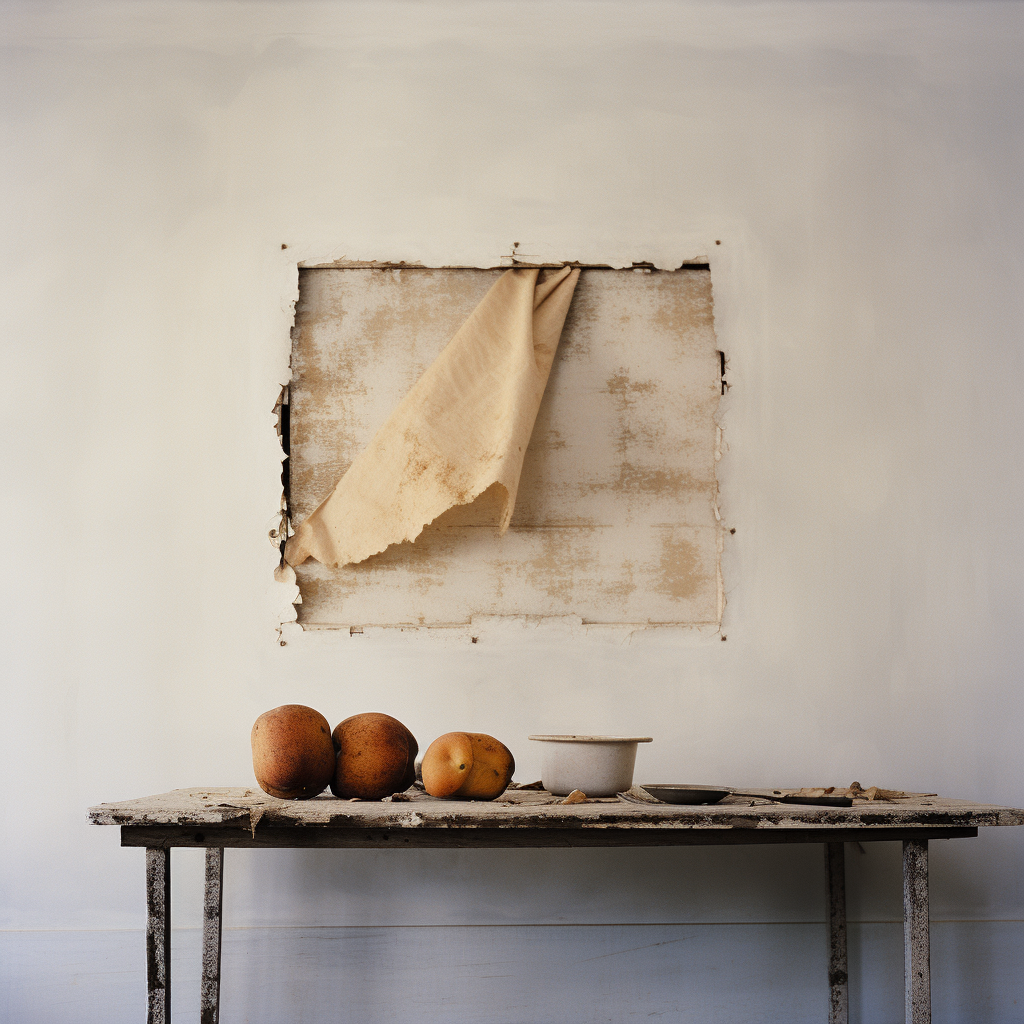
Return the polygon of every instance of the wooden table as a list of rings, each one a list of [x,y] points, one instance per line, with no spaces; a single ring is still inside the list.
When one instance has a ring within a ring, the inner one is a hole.
[[[818,843],[825,845],[829,932],[829,1024],[846,1024],[848,1017],[844,842],[899,841],[903,844],[906,1021],[910,1024],[930,1022],[928,843],[933,839],[976,837],[979,827],[1024,825],[1024,810],[918,795],[890,802],[860,802],[841,808],[772,803],[733,796],[711,807],[629,803],[615,798],[565,805],[549,794],[525,789],[510,790],[498,801],[487,803],[437,800],[414,790],[389,802],[348,802],[327,795],[305,801],[281,801],[255,789],[185,789],[89,809],[94,824],[121,825],[121,846],[146,847],[148,1023],[170,1024],[170,850],[174,847],[207,848],[201,995],[201,1024],[218,1024],[219,1006],[223,860],[225,848],[507,848]]]

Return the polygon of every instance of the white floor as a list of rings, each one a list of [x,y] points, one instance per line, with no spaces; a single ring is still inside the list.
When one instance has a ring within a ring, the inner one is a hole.
[[[825,932],[823,923],[796,924],[271,928],[225,930],[222,1017],[225,1024],[331,1021],[344,1022],[463,1022],[475,1024],[648,1020],[742,1024],[770,1019],[820,1024],[826,1017]],[[138,931],[30,931],[0,933],[0,1018],[7,1024],[136,1023],[143,1019],[145,1001],[144,936]],[[1024,1022],[1024,974],[1012,951],[1024,943],[1024,922],[933,922],[933,993],[935,1022]],[[902,931],[899,922],[850,925],[851,1022],[902,1022]],[[199,931],[181,928],[173,934],[173,1007],[175,1021],[198,1020]]]

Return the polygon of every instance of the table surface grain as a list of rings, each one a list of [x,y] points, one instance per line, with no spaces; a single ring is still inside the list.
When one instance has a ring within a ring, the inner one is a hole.
[[[553,829],[755,829],[759,830],[938,828],[1024,825],[1024,810],[917,793],[892,801],[857,801],[850,808],[776,803],[732,795],[715,805],[634,804],[612,796],[569,805],[541,790],[511,789],[493,802],[440,800],[414,789],[383,802],[347,801],[325,794],[306,800],[283,800],[269,796],[257,788],[208,788],[180,789],[156,795],[103,804],[89,808],[89,820],[95,824],[145,828],[158,826],[239,828],[255,833],[257,826],[294,829]]]

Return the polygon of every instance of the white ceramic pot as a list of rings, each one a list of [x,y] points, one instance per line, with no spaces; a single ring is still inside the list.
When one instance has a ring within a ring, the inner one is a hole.
[[[533,735],[528,739],[542,743],[542,782],[546,790],[556,795],[566,795],[577,789],[591,797],[610,796],[631,788],[638,742],[652,742],[652,737],[595,736],[583,735]]]

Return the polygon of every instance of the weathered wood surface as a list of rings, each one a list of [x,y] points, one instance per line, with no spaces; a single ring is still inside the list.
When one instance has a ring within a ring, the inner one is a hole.
[[[147,962],[147,1024],[171,1024],[171,899],[170,849],[149,848],[146,852],[146,891],[147,913],[146,950]]]
[[[829,989],[829,1024],[849,1024],[847,932],[845,874],[845,845],[840,842],[828,842],[825,846],[828,907],[829,954],[828,967]]]
[[[407,800],[391,802],[351,802],[325,794],[310,800],[290,801],[271,797],[255,787],[188,789],[93,807],[88,811],[92,823],[138,827],[145,826],[220,827],[251,832],[273,828],[297,829],[308,828],[411,830],[454,829],[588,829],[785,830],[929,828],[969,828],[1024,824],[1024,810],[929,796],[893,802],[867,802],[844,808],[780,804],[730,797],[720,804],[695,806],[634,804],[612,798],[568,805],[555,802],[549,793],[511,790],[496,802],[439,800],[411,790]]]
[[[475,501],[444,513],[413,542],[396,545],[360,564],[331,569],[311,560],[296,569],[301,596],[299,622],[320,628],[397,624],[436,625],[468,624],[474,615],[573,616],[590,623],[718,624],[723,607],[719,565],[722,527],[716,513],[718,436],[715,416],[722,394],[721,367],[714,330],[710,270],[691,267],[680,271],[583,270],[527,451],[511,528],[498,536],[495,496],[488,490]],[[293,339],[290,393],[289,509],[296,524],[313,511],[501,274],[502,270],[372,269],[303,269]]]
[[[206,850],[201,984],[200,989],[200,1024],[218,1024],[220,996],[224,849],[220,847]]]
[[[905,1024],[931,1024],[929,884],[928,879],[928,841],[919,839],[906,839],[903,844],[903,882],[905,973]]]
[[[122,847],[199,848],[426,849],[507,849],[767,845],[802,843],[884,842],[977,837],[977,828],[960,827],[788,828],[674,828],[621,826],[520,828],[458,827],[382,828],[295,827],[260,826],[255,832],[239,827],[162,825],[148,826],[121,826]]]

